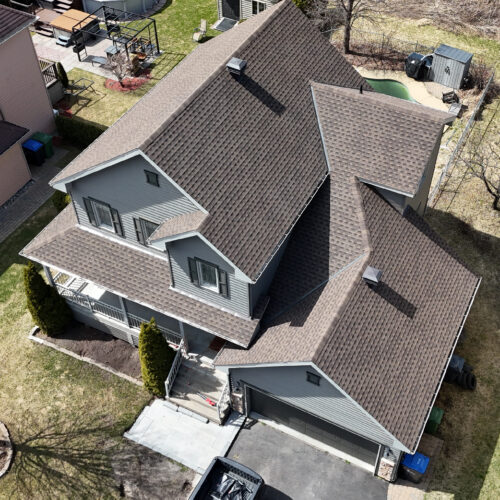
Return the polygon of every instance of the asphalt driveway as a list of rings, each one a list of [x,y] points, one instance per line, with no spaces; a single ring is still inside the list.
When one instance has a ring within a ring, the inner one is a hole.
[[[261,475],[267,484],[263,498],[267,500],[305,499],[328,500],[334,499],[351,500],[387,500],[388,482],[373,477],[370,473],[329,454],[319,450],[276,429],[261,423],[247,420],[247,424],[241,429],[227,456],[242,463]]]

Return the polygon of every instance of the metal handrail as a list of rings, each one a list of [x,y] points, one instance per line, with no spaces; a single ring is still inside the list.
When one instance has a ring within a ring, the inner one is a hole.
[[[220,397],[216,405],[219,419],[222,423],[224,416],[222,409],[222,407],[225,403],[226,398],[229,398],[229,380],[227,380],[225,384]]]
[[[169,373],[165,382],[166,398],[169,398],[172,387],[176,376],[179,370],[182,363],[183,355],[183,346],[184,342],[181,340],[180,344],[171,367]]]

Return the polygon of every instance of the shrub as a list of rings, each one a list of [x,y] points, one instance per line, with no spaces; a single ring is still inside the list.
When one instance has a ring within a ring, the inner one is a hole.
[[[54,336],[62,333],[67,325],[72,320],[72,315],[71,311],[63,298],[58,294],[56,289],[45,282],[33,263],[31,261],[24,269],[24,285],[27,298],[27,306],[35,322],[43,332],[50,336]]]
[[[61,212],[71,201],[70,195],[61,191],[56,191],[53,195],[51,199],[54,206],[58,212]]]
[[[165,397],[165,381],[168,375],[175,356],[175,352],[169,345],[157,326],[154,317],[147,323],[142,323],[139,336],[139,353],[142,377],[145,388],[153,395]]]
[[[106,128],[97,125],[91,122],[76,117],[74,118],[70,118],[59,115],[56,118],[56,122],[58,133],[68,141],[73,144],[84,148],[88,146],[103,133]]]
[[[305,14],[310,4],[310,0],[292,0],[295,5],[302,11],[303,11]]]
[[[59,61],[56,65],[57,76],[59,80],[65,88],[67,88],[69,83],[68,77],[66,72],[63,66]]]

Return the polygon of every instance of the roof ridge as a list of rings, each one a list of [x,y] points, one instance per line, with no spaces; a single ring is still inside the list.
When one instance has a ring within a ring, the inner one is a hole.
[[[138,149],[143,150],[153,143],[178,116],[192,105],[205,89],[216,79],[226,66],[227,61],[225,61],[217,66],[209,77],[205,79],[201,85],[170,115],[154,133],[140,144]],[[276,6],[271,7],[272,11],[267,19],[262,24],[257,26],[252,34],[247,37],[232,53],[233,57],[238,52],[244,50],[269,23],[271,23],[286,4],[286,0],[278,3]],[[254,19],[258,17],[256,15]]]

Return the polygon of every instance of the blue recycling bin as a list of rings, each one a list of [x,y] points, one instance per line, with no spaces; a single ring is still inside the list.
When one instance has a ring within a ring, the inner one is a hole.
[[[416,452],[414,455],[406,454],[401,464],[401,469],[403,477],[415,483],[419,483],[422,479],[427,469],[430,458],[420,453]]]
[[[33,139],[29,139],[23,143],[22,147],[26,158],[28,163],[36,165],[42,165],[45,159],[45,155],[44,146],[41,142]]]

